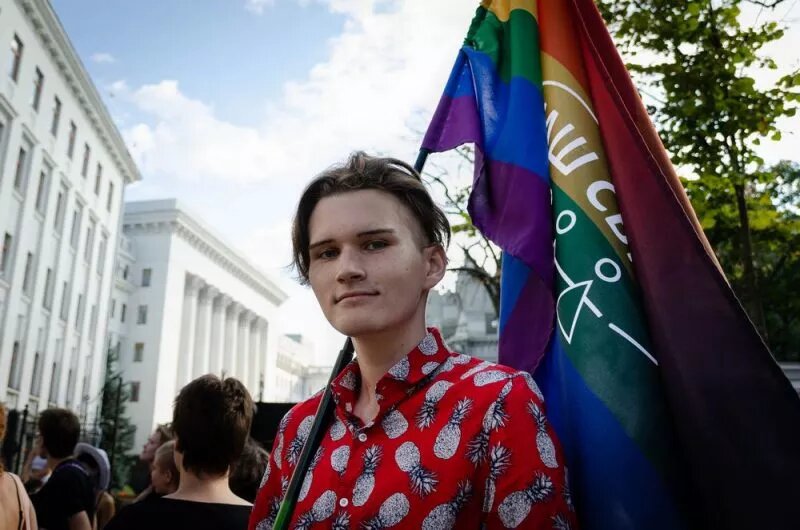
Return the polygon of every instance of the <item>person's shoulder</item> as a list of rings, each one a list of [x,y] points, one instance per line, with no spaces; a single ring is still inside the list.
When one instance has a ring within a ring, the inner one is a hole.
[[[533,377],[527,372],[521,371],[508,366],[481,359],[460,354],[454,355],[468,358],[459,362],[459,370],[453,370],[452,382],[458,385],[458,390],[473,395],[482,395],[494,399],[501,397],[506,400],[525,399],[533,399],[540,403],[544,401],[544,397]]]
[[[109,530],[124,530],[137,528],[141,528],[141,525],[146,522],[148,514],[154,513],[159,513],[153,511],[152,507],[140,502],[136,502],[123,507],[118,512],[109,522],[104,529]]]

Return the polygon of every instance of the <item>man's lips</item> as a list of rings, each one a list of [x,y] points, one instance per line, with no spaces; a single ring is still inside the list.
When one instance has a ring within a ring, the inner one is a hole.
[[[344,300],[349,299],[361,297],[376,296],[378,293],[374,291],[351,291],[353,292],[348,292],[341,295],[335,298],[335,303],[339,303]]]

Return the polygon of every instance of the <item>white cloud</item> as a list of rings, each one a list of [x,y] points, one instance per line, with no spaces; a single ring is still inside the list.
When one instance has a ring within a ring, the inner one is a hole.
[[[245,9],[259,15],[263,14],[265,8],[273,5],[275,0],[246,0]]]
[[[91,60],[96,63],[115,63],[116,59],[110,53],[104,52],[98,52],[91,55]]]

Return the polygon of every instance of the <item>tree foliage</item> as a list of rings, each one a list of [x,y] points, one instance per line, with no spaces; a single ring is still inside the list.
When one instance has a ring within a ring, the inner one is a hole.
[[[103,390],[100,422],[102,434],[100,447],[106,451],[111,459],[113,454],[112,484],[120,487],[127,484],[133,460],[128,455],[134,446],[135,427],[126,414],[126,405],[130,398],[129,386],[123,383],[122,374],[119,365],[119,348],[109,348],[106,363],[106,369]]]
[[[796,359],[800,353],[800,324],[795,293],[800,287],[800,271],[798,211],[798,164],[789,162],[768,166],[758,154],[761,143],[780,140],[779,118],[794,116],[800,96],[800,71],[785,75],[769,87],[760,87],[754,76],[759,72],[778,69],[774,60],[763,53],[764,46],[782,38],[784,30],[776,21],[743,25],[741,19],[742,0],[597,0],[621,51],[629,58],[628,66],[639,85],[653,91],[648,95],[655,103],[648,107],[672,160],[684,175],[687,192],[721,264],[745,308],[779,359]],[[756,2],[764,9],[774,8],[782,1]]]

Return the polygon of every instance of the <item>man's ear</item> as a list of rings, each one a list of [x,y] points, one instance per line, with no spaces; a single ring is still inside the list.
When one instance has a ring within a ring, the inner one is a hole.
[[[429,290],[436,286],[442,279],[446,271],[447,265],[447,257],[443,247],[437,244],[433,244],[423,249],[427,265],[425,283],[426,290]]]

